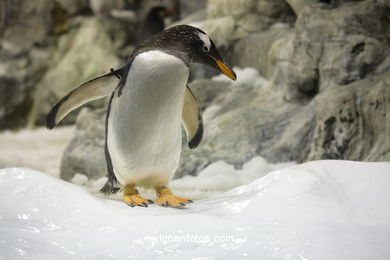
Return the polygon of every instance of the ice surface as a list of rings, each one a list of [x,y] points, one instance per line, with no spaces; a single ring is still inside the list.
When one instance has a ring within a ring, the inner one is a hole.
[[[50,131],[46,128],[24,129],[16,132],[6,131],[0,133],[0,168],[5,168],[17,166],[32,168],[49,174],[53,176],[59,176],[60,163],[64,149],[71,139],[73,137],[75,128],[74,126],[67,126],[65,127],[58,127]]]
[[[390,259],[390,163],[370,163],[343,161],[316,161],[274,171],[250,183],[204,200],[195,201],[184,210],[160,207],[155,205],[148,208],[130,208],[120,201],[105,199],[92,195],[81,187],[33,170],[22,168],[0,169],[0,258],[11,259],[122,259],[127,258],[162,259],[208,259],[212,258],[225,259],[325,259]],[[256,173],[259,163],[247,163],[245,172]],[[218,170],[222,167],[231,174],[235,174],[229,165],[218,165]],[[211,168],[202,175],[216,174]],[[220,183],[203,183],[209,185],[223,185]]]

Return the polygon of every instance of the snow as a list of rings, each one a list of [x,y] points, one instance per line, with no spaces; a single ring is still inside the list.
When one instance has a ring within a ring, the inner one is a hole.
[[[245,184],[249,184],[260,177],[264,176],[273,170],[280,169],[291,166],[296,165],[296,162],[289,162],[273,164],[269,163],[263,158],[259,156],[256,156],[242,166],[242,169],[237,169],[233,166],[223,161],[218,161],[210,164],[196,176],[185,176],[179,179],[172,180],[169,186],[177,195],[194,199],[204,199],[221,194],[231,189]],[[96,195],[101,196],[99,191],[101,188],[107,181],[107,177],[103,177],[98,179],[88,179],[86,175],[77,173],[72,179],[71,182],[75,184],[82,185],[89,192]],[[154,196],[153,191],[139,188],[140,191],[147,196]],[[121,200],[122,193],[118,193],[117,195],[112,195],[111,198]]]
[[[65,127],[59,127],[52,130],[49,130],[45,128],[25,129],[15,132],[9,131],[5,131],[0,134],[0,168],[14,167],[16,165],[30,168],[45,172],[53,176],[59,176],[60,163],[61,161],[63,151],[73,136],[75,127],[73,126],[67,126]]]
[[[279,169],[297,164],[294,162],[273,164],[269,164],[264,158],[258,156],[253,158],[243,165],[242,169],[237,169],[233,166],[223,161],[218,161],[209,165],[196,176],[185,176],[182,178],[174,180],[171,182],[170,186],[178,195],[195,199],[202,199],[217,195],[239,186],[250,183],[259,178],[264,176],[273,170]]]
[[[120,201],[101,198],[90,193],[78,185],[68,183],[43,173],[25,168],[0,169],[0,258],[11,259],[79,259],[83,258],[114,259],[132,258],[187,259],[240,259],[244,258],[255,259],[390,259],[390,188],[390,163],[373,163],[342,161],[315,161],[277,170],[246,184],[210,198],[196,201],[185,209],[166,208],[153,205],[147,208],[130,208]],[[254,178],[261,175],[262,167],[271,167],[257,159],[246,164],[242,170],[237,170],[225,163],[218,162],[204,170],[198,179],[193,177],[194,187],[206,186],[217,189],[224,185],[221,172],[235,176],[237,183],[241,182],[241,173]],[[187,189],[193,189],[189,179]],[[228,180],[227,186],[234,185]]]
[[[207,107],[203,113],[203,120],[205,124],[206,124],[212,121],[212,120],[219,111],[221,108],[221,106],[217,105],[211,105]]]
[[[80,185],[84,185],[87,184],[88,180],[88,176],[87,176],[84,174],[76,173],[70,181],[72,183]]]
[[[258,87],[266,86],[268,83],[268,81],[260,75],[258,71],[254,68],[250,67],[241,68],[236,66],[232,69],[235,71],[237,78],[235,81],[230,81],[232,80],[222,74],[212,77],[212,80],[217,81],[227,82],[231,84],[232,86],[249,85],[253,86]]]

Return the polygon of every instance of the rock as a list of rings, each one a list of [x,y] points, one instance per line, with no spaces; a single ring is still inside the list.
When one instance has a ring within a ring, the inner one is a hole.
[[[271,88],[264,82],[260,85],[255,86],[251,84],[239,84],[223,81],[217,88],[207,80],[192,82],[191,87],[201,103],[206,103],[207,107],[203,114],[205,118],[205,127],[204,138],[200,146],[194,150],[184,149],[181,160],[181,164],[176,176],[195,175],[212,162],[222,160],[240,167],[245,162],[256,155],[264,156],[270,162],[300,160],[301,154],[296,150],[307,151],[304,147],[306,143],[302,141],[306,138],[309,127],[295,131],[293,137],[282,144],[275,145],[282,135],[287,127],[293,128],[295,115],[299,116],[305,120],[298,120],[299,126],[305,124],[309,126],[314,114],[312,109],[306,109],[302,111],[304,104],[285,103],[280,97],[278,92]],[[245,76],[244,71],[238,73],[238,77]],[[246,82],[255,82],[253,78]]]
[[[105,176],[107,172],[104,151],[105,129],[104,121],[105,121],[106,108],[92,110],[88,108],[82,109],[77,118],[76,125],[77,128],[74,137],[65,150],[64,153],[61,164],[61,171],[60,176],[62,179],[70,181],[76,173],[81,173],[90,178],[95,178],[101,176]]]
[[[114,68],[119,66],[120,62],[111,46],[116,45],[98,18],[89,18],[82,21],[80,28],[68,34],[63,36],[60,40],[58,49],[54,59],[56,61],[44,76],[38,86],[38,90],[34,102],[34,114],[30,120],[44,125],[46,116],[48,112],[56,101],[78,85],[96,76],[109,72],[110,68]],[[68,122],[73,120],[68,118]]]
[[[272,18],[276,18],[278,19],[282,17],[292,16],[291,10],[288,5],[285,1],[264,0],[262,1],[257,1],[256,7],[257,11],[257,13],[263,16]]]
[[[125,0],[113,0],[109,1],[101,0],[89,0],[91,9],[96,16],[110,16],[111,11],[115,9],[123,9],[125,6]]]
[[[49,44],[51,40],[46,38],[51,28],[51,22],[50,11],[52,7],[52,1],[47,0],[29,1],[11,1],[7,0],[0,3],[0,111],[0,129],[13,128],[21,127],[26,125],[29,112],[32,105],[32,95],[35,85],[41,78],[47,66],[50,50]]]
[[[2,37],[1,42],[11,48],[12,48],[12,52],[8,53],[15,55],[28,51],[31,46],[35,43],[43,41],[49,31],[51,24],[51,18],[50,13],[52,6],[52,1],[46,0],[38,0],[33,3],[29,1],[14,1],[6,0],[1,3],[4,15],[0,19],[2,21],[0,24],[0,33]]]
[[[311,4],[314,4],[320,2],[317,0],[286,0],[286,1],[291,7],[296,15],[299,15],[303,8]]]
[[[64,8],[65,8],[70,15],[74,15],[83,14],[91,11],[90,8],[90,0],[55,0]]]
[[[343,159],[363,161],[390,161],[390,155],[389,149],[390,145],[390,121],[388,117],[390,116],[390,70],[386,72],[342,87],[334,86],[327,89],[315,98],[316,108],[316,119],[317,123],[314,129],[313,141],[310,150],[310,154],[307,159],[309,160],[326,159]]]
[[[202,9],[202,10],[195,12],[189,15],[178,21],[176,21],[173,23],[169,24],[166,28],[170,28],[174,26],[185,24],[191,25],[199,28],[203,28],[204,24],[205,21],[207,17],[207,13],[206,9]]]
[[[264,87],[256,90],[240,85],[240,89],[220,90],[209,103],[209,109],[213,108],[211,120],[207,109],[204,115],[209,119],[205,121],[205,133],[204,138],[199,148],[195,150],[184,149],[180,167],[176,176],[195,175],[212,162],[219,160],[224,160],[239,167],[244,162],[255,155],[260,155],[272,162],[289,161],[302,161],[326,159],[338,159],[368,161],[388,161],[390,157],[389,120],[385,120],[390,112],[389,100],[390,92],[390,71],[341,87],[333,86],[319,93],[313,100],[306,102],[292,103],[281,100],[278,92],[271,88]],[[198,90],[206,88],[208,82],[196,81],[191,84],[195,94]]]
[[[339,7],[344,4],[354,2],[363,1],[365,0],[328,0],[324,1],[324,0],[321,2],[326,2],[330,4],[331,4],[332,7]]]
[[[186,19],[189,16],[197,12],[202,12],[206,10],[207,0],[198,0],[196,1],[180,1],[180,5],[181,17],[182,19]]]
[[[257,32],[249,35],[239,40],[234,46],[232,57],[232,63],[238,66],[243,67],[251,67],[255,68],[263,75],[267,78],[269,78],[272,76],[274,65],[276,65],[271,62],[274,60],[274,56],[270,51],[272,46],[275,41],[282,38],[285,39],[293,34],[293,30],[286,24],[285,26],[281,26],[262,32]],[[279,46],[278,50],[283,49],[285,46]],[[283,40],[283,44],[287,41]]]
[[[292,22],[295,18],[289,6],[282,0],[262,0],[258,1],[254,0],[213,0],[208,2],[208,18],[203,28],[214,40],[220,47],[229,47],[233,42],[253,33],[254,32],[262,31],[267,29],[273,24],[277,22]]]
[[[32,100],[28,97],[32,90],[32,86],[27,87],[23,85],[23,78],[18,79],[16,75],[0,75],[0,129],[16,128],[25,125],[26,121],[26,116],[31,106]]]
[[[383,1],[365,1],[361,2],[344,4],[339,8],[332,9],[326,5],[307,6],[300,14],[296,24],[294,38],[287,38],[285,46],[289,46],[283,58],[276,62],[273,77],[274,84],[286,89],[286,99],[291,100],[298,98],[302,95],[312,96],[330,86],[337,85],[345,85],[374,74],[376,69],[383,62],[390,52],[388,41],[390,18],[388,14],[390,10],[390,6]],[[284,51],[280,46],[281,42],[278,42],[277,50]]]

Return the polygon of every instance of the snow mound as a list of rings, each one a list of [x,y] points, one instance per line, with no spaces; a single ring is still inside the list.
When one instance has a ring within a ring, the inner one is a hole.
[[[370,163],[343,161],[316,161],[274,171],[250,183],[205,200],[196,201],[183,210],[159,207],[155,205],[148,208],[131,208],[119,201],[104,199],[90,194],[83,188],[36,171],[24,168],[15,168],[0,170],[0,256],[6,259],[77,259],[86,258],[109,259],[138,258],[151,259],[155,258],[177,259],[200,258],[239,259],[243,258],[262,259],[390,259],[390,188],[390,163]]]
[[[178,195],[195,199],[202,199],[217,195],[239,186],[248,184],[272,171],[290,166],[296,165],[296,162],[291,162],[272,164],[268,163],[263,157],[256,156],[243,165],[242,169],[237,169],[233,166],[223,161],[218,161],[211,164],[204,169],[196,176],[185,176],[182,178],[174,180],[171,182],[170,186],[174,191]]]

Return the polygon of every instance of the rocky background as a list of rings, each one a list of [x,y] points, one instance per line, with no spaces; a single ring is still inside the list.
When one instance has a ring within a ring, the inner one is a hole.
[[[205,119],[205,135],[200,147],[190,151],[184,141],[181,165],[176,176],[195,175],[208,164],[217,160],[223,160],[238,166],[259,154],[271,162],[302,161],[324,159],[338,159],[368,161],[390,161],[390,2],[386,0],[349,1],[345,0],[214,0],[204,1],[58,0],[37,0],[33,1],[13,0],[0,0],[0,130],[39,126],[44,123],[45,116],[55,101],[80,83],[121,65],[139,40],[166,27],[184,23],[200,27],[210,35],[229,64],[239,67],[237,83],[210,77],[218,73],[203,66],[193,66],[190,85],[202,105]],[[106,174],[104,154],[104,116],[107,102],[99,101],[71,114],[62,124],[76,123],[77,128],[73,139],[64,152],[61,168],[61,177],[69,181],[78,172],[95,179]]]

